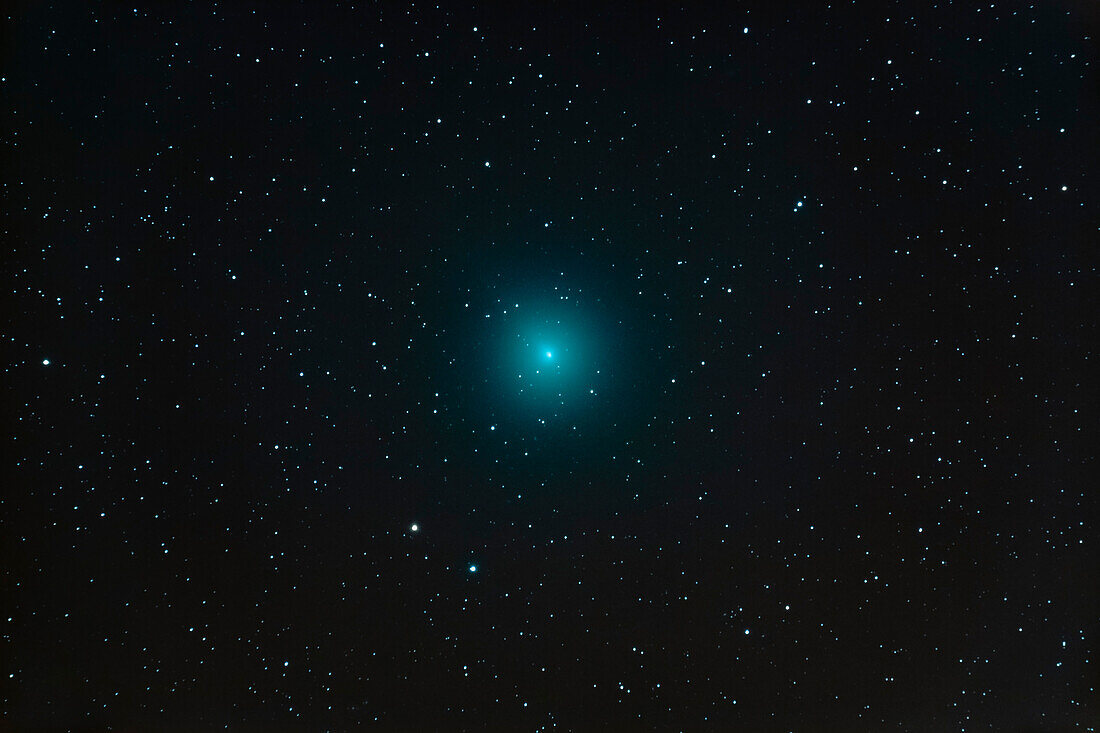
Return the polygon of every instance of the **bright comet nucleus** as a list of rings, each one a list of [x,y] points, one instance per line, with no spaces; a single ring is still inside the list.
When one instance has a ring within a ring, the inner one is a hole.
[[[612,412],[604,409],[615,394],[610,385],[611,374],[628,372],[620,357],[624,354],[623,315],[617,312],[614,290],[605,292],[605,283],[585,280],[514,278],[513,291],[502,293],[501,302],[509,304],[507,312],[489,319],[476,318],[481,343],[492,346],[491,357],[484,368],[473,370],[478,362],[471,361],[471,384],[485,384],[483,425],[496,427],[497,436],[507,424],[509,435],[517,427],[538,425],[542,436],[556,435],[558,430],[574,434],[579,424],[598,425]],[[601,400],[592,400],[599,393]]]

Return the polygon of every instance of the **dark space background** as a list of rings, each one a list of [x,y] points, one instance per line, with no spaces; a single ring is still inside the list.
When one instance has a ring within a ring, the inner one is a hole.
[[[0,731],[640,730],[675,731],[1091,731],[1098,725],[1095,412],[1098,7],[1090,2],[825,3],[624,4],[174,3],[20,2],[4,12],[1,71],[4,473],[0,474]]]

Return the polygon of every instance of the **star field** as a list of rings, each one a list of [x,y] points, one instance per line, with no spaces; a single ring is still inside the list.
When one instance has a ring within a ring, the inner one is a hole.
[[[0,54],[5,458],[0,486],[0,731],[83,731],[1093,731],[1100,722],[1095,655],[1100,616],[1094,423],[1097,206],[1097,7],[1074,0],[1039,3],[451,4],[17,3],[6,11]]]

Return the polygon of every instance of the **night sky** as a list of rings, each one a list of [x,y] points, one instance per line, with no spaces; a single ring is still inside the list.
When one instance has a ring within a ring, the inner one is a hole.
[[[1100,723],[1096,650],[1100,626],[1095,413],[1100,84],[1095,70],[1100,11],[1092,2],[770,2],[749,5],[284,3],[19,3],[6,10],[0,42],[2,301],[4,459],[0,488],[0,731],[1094,731]]]

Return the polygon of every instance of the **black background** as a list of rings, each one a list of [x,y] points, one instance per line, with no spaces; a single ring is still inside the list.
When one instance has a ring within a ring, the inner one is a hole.
[[[651,4],[177,4],[23,3],[5,15],[2,64],[4,436],[0,730],[744,730],[759,731],[1092,730],[1097,723],[1094,380],[1097,129],[1096,8],[1090,3],[866,3]],[[592,362],[548,391],[518,391],[505,344],[565,316]]]

